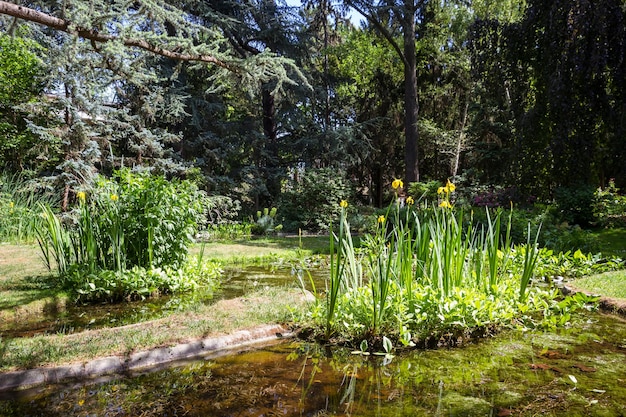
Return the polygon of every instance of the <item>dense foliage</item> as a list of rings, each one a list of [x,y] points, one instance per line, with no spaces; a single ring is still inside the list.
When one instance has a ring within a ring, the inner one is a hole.
[[[539,247],[528,223],[526,241],[516,245],[511,238],[511,212],[507,227],[502,220],[504,212],[488,213],[485,224],[465,223],[463,211],[458,211],[449,203],[456,186],[449,182],[439,189],[440,199],[439,207],[428,209],[415,207],[412,200],[408,200],[408,208],[403,210],[395,203],[390,206],[386,214],[378,216],[376,233],[362,237],[360,249],[355,248],[346,214],[347,202],[342,203],[342,215],[337,230],[331,236],[331,271],[325,294],[314,302],[306,319],[316,335],[327,340],[344,340],[355,346],[372,346],[389,352],[393,340],[405,345],[436,346],[461,343],[465,340],[491,332],[501,327],[555,327],[569,324],[571,313],[592,299],[582,294],[564,299],[550,281],[568,276],[581,275],[621,268],[625,265],[621,259],[610,260],[584,255],[581,251],[556,253]],[[534,285],[541,279],[547,283],[543,286]]]
[[[80,191],[76,193],[77,209],[61,218],[47,205],[42,205],[44,222],[39,228],[38,241],[49,269],[56,268],[60,286],[77,293],[81,299],[118,299],[126,297],[144,297],[155,293],[191,290],[214,276],[218,269],[214,266],[210,268],[200,262],[190,265],[187,261],[188,248],[197,229],[200,197],[195,186],[187,181],[167,181],[162,177],[145,174],[134,174],[127,170],[122,170],[111,180],[100,178],[88,192]]]
[[[6,169],[34,178],[38,186],[57,191],[63,210],[70,204],[71,190],[79,190],[99,172],[108,175],[121,166],[145,167],[169,177],[196,178],[208,192],[241,202],[240,219],[292,200],[294,170],[334,169],[345,173],[360,203],[385,206],[384,185],[395,177],[434,182],[453,177],[471,187],[502,186],[516,203],[556,203],[565,221],[586,226],[595,223],[590,205],[594,190],[613,179],[617,188],[625,185],[624,131],[626,47],[623,3],[619,0],[603,0],[599,3],[522,1],[379,2],[347,0],[338,5],[310,0],[298,9],[279,0],[246,2],[94,2],[86,9],[80,1],[56,2],[37,0],[16,9],[3,1],[2,13],[27,20],[0,19],[6,34],[0,40],[2,89],[0,93],[0,156]],[[63,19],[67,26],[55,26],[48,20],[37,20],[53,29],[30,24],[24,6],[42,12],[44,17]],[[324,222],[286,218],[285,226],[323,228]],[[291,208],[278,214],[291,215]]]

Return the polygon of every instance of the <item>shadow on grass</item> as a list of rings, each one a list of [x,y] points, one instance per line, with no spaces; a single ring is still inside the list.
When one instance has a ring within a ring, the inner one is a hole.
[[[18,307],[41,301],[45,303],[43,307],[43,312],[54,312],[54,309],[58,308],[59,301],[64,299],[64,293],[59,289],[55,288],[50,276],[30,276],[20,279],[14,279],[10,281],[3,282],[0,286],[0,293],[2,296],[0,299],[0,311],[14,309]]]
[[[598,249],[606,256],[617,256],[622,258],[626,258],[626,228],[617,228],[615,229],[599,229],[594,231],[593,234],[597,239]]]

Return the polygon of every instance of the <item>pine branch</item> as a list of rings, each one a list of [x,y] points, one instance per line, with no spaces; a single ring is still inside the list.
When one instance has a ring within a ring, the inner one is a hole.
[[[98,31],[88,29],[74,25],[70,21],[52,16],[35,10],[8,2],[0,0],[0,14],[6,15],[43,25],[66,33],[75,35],[93,42],[99,42],[104,43],[119,40],[127,47],[135,47],[165,57],[180,61],[188,61],[209,63],[236,73],[240,72],[238,68],[211,55],[201,54],[188,54],[165,49],[152,44],[142,39],[123,39],[113,35],[99,33]]]

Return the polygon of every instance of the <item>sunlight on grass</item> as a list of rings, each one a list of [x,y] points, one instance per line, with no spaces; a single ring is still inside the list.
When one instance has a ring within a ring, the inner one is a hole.
[[[35,245],[26,245],[0,244],[0,288],[4,282],[18,278],[21,279],[26,276],[35,276],[48,274],[49,272],[42,261],[39,248]]]
[[[299,290],[275,288],[264,288],[245,296],[231,300],[223,300],[213,305],[198,306],[195,310],[144,323],[140,326],[132,325],[114,328],[92,330],[69,335],[60,334],[40,336],[30,338],[0,339],[0,371],[55,364],[85,361],[103,356],[116,355],[124,355],[134,352],[158,347],[174,345],[178,343],[205,337],[210,334],[226,334],[264,324],[293,321],[292,312],[303,308],[305,302]]]
[[[309,236],[301,238],[297,237],[279,238],[275,238],[269,237],[258,239],[230,241],[209,242],[205,244],[204,254],[207,259],[227,260],[235,260],[245,258],[262,258],[266,257],[287,258],[302,256],[309,256],[314,254],[329,253],[329,241],[327,236]],[[199,243],[192,246],[190,252],[191,255],[201,252],[202,244]]]
[[[574,281],[574,285],[578,288],[592,293],[614,298],[626,299],[626,271],[615,271],[581,278]]]

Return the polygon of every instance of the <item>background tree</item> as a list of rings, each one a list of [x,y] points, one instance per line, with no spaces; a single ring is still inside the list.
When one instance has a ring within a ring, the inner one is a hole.
[[[613,177],[624,179],[623,152],[624,148],[625,72],[626,41],[623,2],[611,0],[595,2],[581,1],[529,2],[523,18],[519,23],[493,21],[478,21],[473,27],[473,49],[474,63],[487,93],[495,99],[492,103],[504,127],[499,134],[492,130],[498,140],[503,141],[511,154],[515,176],[511,177],[511,183],[518,184],[525,194],[549,198],[558,187],[556,197],[575,198],[571,192],[587,188],[587,199],[595,186]],[[577,205],[589,204],[581,201]]]

